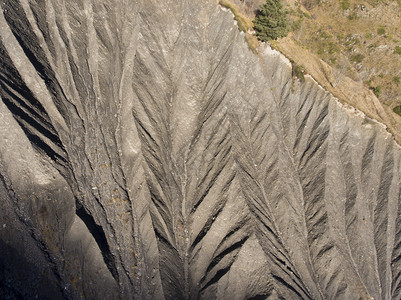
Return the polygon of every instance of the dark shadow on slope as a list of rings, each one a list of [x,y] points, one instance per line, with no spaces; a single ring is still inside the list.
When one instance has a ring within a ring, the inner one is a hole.
[[[76,213],[79,218],[83,221],[91,234],[94,238],[101,252],[104,261],[109,270],[116,281],[118,282],[118,275],[114,259],[109,246],[104,232],[101,226],[97,225],[94,219],[90,214],[86,212],[82,206],[79,208],[77,208]]]
[[[63,299],[62,288],[56,278],[52,273],[48,266],[38,266],[28,261],[24,255],[30,255],[27,253],[21,254],[20,252],[1,239],[0,240],[0,299],[8,299],[12,300],[17,299]]]

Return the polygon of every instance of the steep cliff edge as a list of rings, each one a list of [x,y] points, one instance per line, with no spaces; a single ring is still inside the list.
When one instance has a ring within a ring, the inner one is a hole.
[[[0,293],[9,297],[139,299],[320,299],[401,298],[400,148],[381,125],[349,107],[345,107],[309,77],[302,83],[292,77],[291,65],[283,56],[267,47],[260,56],[252,54],[234,23],[231,14],[210,1],[112,1],[12,0],[1,1],[0,130],[0,267]]]

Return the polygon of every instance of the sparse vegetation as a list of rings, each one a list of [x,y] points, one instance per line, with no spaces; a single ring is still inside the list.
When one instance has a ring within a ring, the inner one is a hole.
[[[287,36],[288,32],[289,23],[287,18],[287,14],[282,5],[281,0],[266,0],[266,3],[261,6],[254,21],[254,28],[256,32],[257,37],[262,41],[268,41]]]
[[[335,37],[327,32],[322,28],[318,29],[313,35],[312,43],[310,45],[322,60],[332,65],[335,65],[338,59],[341,50],[339,44],[337,40],[339,37]]]
[[[373,34],[371,33],[365,33],[364,36],[366,39],[372,39],[373,38]]]
[[[350,7],[350,1],[348,0],[340,0],[340,5],[342,10],[348,10]]]
[[[380,0],[370,0],[364,2],[347,0],[337,0],[336,3],[319,0],[298,0],[294,2],[287,2],[287,14],[285,14],[280,2],[280,8],[288,21],[288,27],[292,32],[290,38],[280,39],[269,43],[284,53],[294,50],[292,43],[294,42],[304,49],[310,51],[333,68],[334,74],[342,74],[355,81],[364,82],[364,86],[371,89],[383,104],[394,106],[396,99],[400,99],[401,77],[398,73],[401,63],[396,57],[401,57],[401,34],[398,29],[399,19],[395,19],[397,13],[393,9],[397,0],[384,1]],[[293,77],[302,80],[306,71],[318,80],[319,78],[310,68],[317,67],[294,55],[296,62],[293,66]],[[246,37],[247,42],[252,52],[256,49],[258,44]],[[241,7],[242,13],[252,17],[254,7],[249,11],[249,7]],[[372,6],[379,6],[372,15]],[[260,33],[256,33],[259,39],[263,40]],[[384,9],[387,5],[392,5],[391,9]],[[265,1],[272,6],[273,0]],[[263,12],[261,6],[259,13]],[[338,87],[336,82],[333,87]]]
[[[250,49],[253,53],[257,53],[257,48],[259,43],[257,37],[251,34],[247,33],[246,34],[245,39],[248,45],[249,51]]]
[[[380,0],[367,0],[367,1],[371,6],[376,7],[380,2]]]
[[[350,20],[357,20],[359,18],[356,12],[354,11],[350,13],[347,18]]]

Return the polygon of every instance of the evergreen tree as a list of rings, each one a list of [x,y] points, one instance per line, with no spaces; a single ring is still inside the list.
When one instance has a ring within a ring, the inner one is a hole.
[[[257,37],[262,41],[266,41],[286,36],[288,33],[288,21],[286,16],[286,12],[282,5],[281,0],[266,0],[266,3],[261,6],[256,17],[254,21],[254,28],[256,32]]]

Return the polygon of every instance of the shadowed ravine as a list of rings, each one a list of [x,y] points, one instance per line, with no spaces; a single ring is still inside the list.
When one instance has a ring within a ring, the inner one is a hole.
[[[212,1],[172,0],[165,1],[67,0],[1,0],[0,20],[0,297],[55,299],[277,299],[401,299],[401,255],[400,148],[383,126],[351,108],[342,105],[307,75],[305,83],[293,78],[289,61],[266,45],[258,57],[249,50],[230,13]]]

